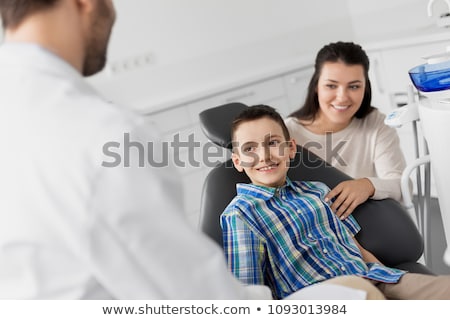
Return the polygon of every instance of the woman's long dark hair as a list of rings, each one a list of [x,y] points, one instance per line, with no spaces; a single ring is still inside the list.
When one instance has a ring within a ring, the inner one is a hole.
[[[307,96],[306,97],[303,106],[289,115],[289,116],[304,120],[314,120],[316,115],[319,110],[319,104],[317,92],[316,90],[323,65],[327,62],[342,62],[348,65],[362,65],[364,70],[364,75],[366,80],[363,100],[359,109],[355,114],[355,118],[363,118],[369,114],[375,108],[371,106],[371,99],[372,95],[370,82],[368,74],[369,68],[369,59],[365,52],[360,45],[355,44],[352,42],[335,42],[324,46],[318,53],[316,57],[314,74],[313,75],[308,86]]]

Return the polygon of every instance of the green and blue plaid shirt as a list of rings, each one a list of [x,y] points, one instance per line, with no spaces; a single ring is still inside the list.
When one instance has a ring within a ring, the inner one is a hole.
[[[353,238],[361,228],[352,216],[342,222],[323,199],[330,189],[321,182],[293,182],[288,179],[284,187],[274,188],[258,186],[251,184],[237,184],[237,195],[221,215],[221,224],[223,232],[224,248],[229,268],[238,279],[247,284],[264,284],[270,286],[275,298],[281,299],[306,286],[341,275],[356,275],[382,282],[396,283],[405,272],[373,263],[366,264]]]

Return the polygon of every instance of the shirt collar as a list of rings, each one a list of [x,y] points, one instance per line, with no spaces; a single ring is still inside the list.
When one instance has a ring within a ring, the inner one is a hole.
[[[5,42],[0,47],[0,54],[9,54],[9,57],[13,57],[14,61],[18,61],[22,64],[25,63],[39,69],[51,70],[57,74],[62,74],[73,77],[82,78],[82,75],[71,65],[66,61],[51,51],[35,43],[19,42]]]
[[[293,182],[287,177],[284,185],[280,187],[271,187],[261,186],[252,184],[242,183],[238,183],[236,186],[238,196],[239,195],[248,195],[260,198],[267,200],[280,193],[281,190],[291,189],[295,189]]]

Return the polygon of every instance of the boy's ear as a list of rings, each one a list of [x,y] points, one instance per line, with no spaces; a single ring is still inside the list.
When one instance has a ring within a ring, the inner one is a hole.
[[[243,168],[240,164],[240,160],[239,155],[235,152],[233,152],[232,155],[232,161],[237,171],[242,172],[243,172]]]
[[[289,151],[289,155],[290,159],[294,159],[297,151],[297,145],[295,139],[291,139],[290,142]]]

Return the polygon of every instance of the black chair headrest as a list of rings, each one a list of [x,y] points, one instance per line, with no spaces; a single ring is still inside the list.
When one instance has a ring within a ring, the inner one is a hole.
[[[214,143],[225,148],[231,149],[231,140],[230,129],[234,118],[248,106],[242,103],[235,102],[219,106],[202,111],[199,115],[201,127],[203,132],[208,139]]]

